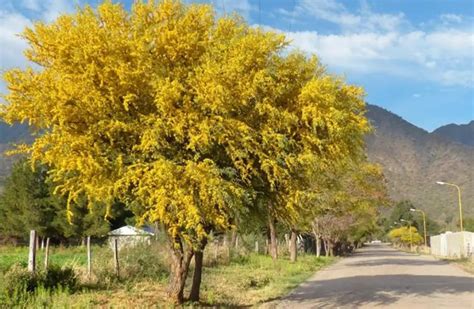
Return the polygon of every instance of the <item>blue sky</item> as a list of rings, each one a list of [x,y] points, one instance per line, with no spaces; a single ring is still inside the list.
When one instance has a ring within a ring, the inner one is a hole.
[[[335,0],[185,0],[189,2],[213,3],[220,14],[236,11],[246,18],[249,24],[285,33],[292,42],[292,46],[305,52],[317,54],[330,72],[344,76],[349,82],[363,86],[366,90],[368,102],[386,108],[418,126],[430,131],[442,125],[450,123],[466,123],[474,118],[474,2],[467,0],[357,0],[350,1]],[[27,64],[21,52],[27,45],[15,35],[35,20],[52,21],[61,13],[72,12],[75,6],[88,3],[95,7],[100,0],[1,0],[0,5],[0,69],[4,70],[13,67],[25,67]],[[132,1],[113,1],[122,3],[129,8]],[[5,85],[0,83],[0,93],[5,91]]]

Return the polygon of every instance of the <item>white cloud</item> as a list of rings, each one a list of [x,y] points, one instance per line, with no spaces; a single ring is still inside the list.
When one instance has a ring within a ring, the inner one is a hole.
[[[316,31],[286,32],[287,36],[292,40],[292,45],[297,48],[309,53],[315,53],[321,58],[322,62],[331,68],[346,73],[383,73],[388,75],[396,75],[416,79],[423,78],[436,81],[446,85],[459,85],[472,87],[474,83],[473,71],[474,33],[460,30],[446,30],[429,33],[414,31],[405,33],[393,32],[377,33],[373,32],[330,35],[320,35]]]
[[[12,2],[8,2],[2,3],[3,10],[0,9],[0,66],[2,70],[14,67],[22,67],[26,65],[26,60],[23,53],[27,46],[26,42],[19,36],[25,28],[33,24],[32,18],[49,22],[53,20],[63,13],[73,12],[75,4],[78,4],[78,1],[57,0],[24,0],[16,4],[20,8],[15,10]],[[25,9],[35,12],[31,18],[22,13]]]
[[[39,11],[41,7],[40,1],[38,0],[22,0],[21,3],[22,7],[23,7],[30,10],[35,11]]]
[[[41,9],[43,11],[42,15],[42,19],[48,22],[55,20],[59,15],[66,13],[70,13],[74,11],[76,5],[78,5],[81,3],[77,0],[72,1],[64,0],[48,0],[46,1],[41,1],[42,4]]]
[[[315,31],[286,31],[287,36],[293,41],[293,46],[306,52],[317,54],[328,67],[340,73],[351,73],[363,74],[382,73],[388,77],[396,75],[412,79],[424,79],[434,81],[444,85],[457,85],[469,87],[474,87],[474,35],[472,23],[467,23],[467,18],[460,15],[450,14],[444,14],[433,20],[426,22],[434,26],[430,29],[416,27],[409,22],[403,13],[389,14],[374,13],[366,1],[361,1],[359,8],[351,11],[343,4],[335,0],[300,0],[293,11],[277,10],[280,16],[288,18],[297,16],[301,19],[309,17],[316,18],[337,25],[340,30],[330,34],[322,34]]]
[[[380,14],[373,12],[367,2],[363,1],[360,10],[356,13],[351,12],[341,3],[334,0],[301,0],[296,5],[292,12],[282,9],[278,10],[278,12],[288,18],[296,19],[296,16],[300,17],[309,16],[338,25],[343,31],[348,32],[375,31],[390,31],[397,28],[406,23],[405,17],[403,13],[393,14]]]
[[[241,15],[248,20],[251,11],[255,9],[255,7],[254,6],[250,4],[249,0],[241,0],[237,1],[233,0],[222,0],[220,1],[216,1],[215,8],[221,13],[229,13],[236,12]]]
[[[463,22],[463,16],[454,14],[441,14],[440,17],[441,21],[446,24],[455,23],[459,23]]]
[[[18,66],[23,66],[26,60],[25,59],[22,52],[27,46],[25,41],[18,36],[24,28],[31,25],[31,21],[21,14],[2,11],[0,11],[0,65],[2,69]]]

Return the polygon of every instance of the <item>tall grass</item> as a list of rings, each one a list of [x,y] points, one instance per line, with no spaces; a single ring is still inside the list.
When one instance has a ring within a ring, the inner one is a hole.
[[[55,264],[72,268],[77,276],[79,283],[75,291],[62,287],[53,289],[39,286],[32,292],[16,291],[7,295],[0,296],[0,308],[9,308],[13,306],[33,308],[77,308],[108,307],[119,308],[162,306],[170,306],[166,301],[166,288],[169,275],[169,260],[168,251],[163,241],[155,241],[150,245],[143,244],[132,248],[125,248],[119,251],[120,267],[120,277],[115,276],[112,250],[107,246],[93,246],[92,251],[93,263],[92,267],[93,275],[89,278],[86,271],[86,251],[83,247],[67,248],[52,248],[51,259]],[[291,263],[284,254],[274,263],[269,256],[254,253],[254,239],[241,239],[238,247],[230,249],[222,245],[222,241],[211,241],[205,252],[201,298],[203,302],[211,305],[234,306],[242,306],[255,305],[283,295],[303,281],[316,271],[331,262],[330,258],[317,258],[312,255],[300,255],[297,263]],[[26,267],[27,248],[0,248],[0,293],[6,289],[2,284],[5,272],[14,264],[20,260],[20,267]],[[264,252],[264,242],[262,238],[260,252]],[[38,268],[42,268],[40,250]],[[188,276],[192,276],[194,266],[192,265]]]

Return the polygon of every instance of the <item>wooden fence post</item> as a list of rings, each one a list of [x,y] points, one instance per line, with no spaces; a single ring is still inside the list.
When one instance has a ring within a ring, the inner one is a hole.
[[[88,278],[90,281],[91,275],[92,266],[91,261],[91,249],[90,240],[90,236],[87,236],[87,262],[88,260],[87,268],[87,272]]]
[[[35,230],[31,230],[30,233],[29,249],[28,266],[28,271],[34,273],[36,268],[36,240],[37,242],[36,236],[36,232]]]
[[[118,239],[116,238],[114,238],[114,261],[116,276],[119,277],[119,270],[120,272],[119,265],[118,246]]]
[[[48,236],[46,239],[45,251],[44,260],[44,266],[45,270],[47,270],[49,265],[49,247],[50,239]]]

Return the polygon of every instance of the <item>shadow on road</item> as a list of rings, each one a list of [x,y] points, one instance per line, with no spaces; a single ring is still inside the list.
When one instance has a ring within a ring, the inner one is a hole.
[[[440,261],[407,259],[374,259],[372,260],[368,260],[349,263],[345,264],[348,266],[376,266],[399,265],[408,265],[415,266],[434,265],[436,266],[450,264],[445,261]]]
[[[389,305],[406,296],[428,296],[435,293],[448,294],[458,294],[468,292],[472,292],[474,288],[474,282],[472,278],[465,277],[445,276],[394,275],[377,275],[375,276],[359,276],[317,281],[308,281],[308,286],[303,286],[298,289],[296,293],[289,295],[287,299],[296,304],[300,302],[316,301],[320,304],[327,304],[339,306],[358,307],[369,303],[372,305]]]
[[[374,256],[378,257],[383,256],[405,256],[403,257],[411,256],[415,256],[415,254],[412,254],[394,250],[392,249],[373,249],[369,250],[365,249],[363,249],[358,251],[352,256],[355,257],[370,257]]]

